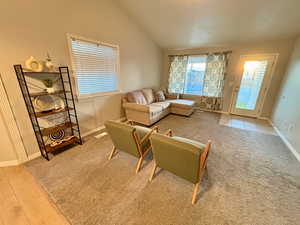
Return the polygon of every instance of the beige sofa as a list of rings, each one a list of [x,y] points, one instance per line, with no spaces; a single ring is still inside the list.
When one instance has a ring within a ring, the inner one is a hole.
[[[155,95],[153,89],[149,88],[139,90],[130,92],[126,94],[123,98],[123,106],[125,110],[126,116],[128,120],[132,120],[138,123],[143,124],[149,126],[171,113],[180,115],[189,116],[194,112],[195,101],[182,99],[177,99],[172,95],[165,94],[166,99],[163,101],[156,101]]]

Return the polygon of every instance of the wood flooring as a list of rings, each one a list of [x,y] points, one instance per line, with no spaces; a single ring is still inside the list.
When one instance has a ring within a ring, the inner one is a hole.
[[[59,211],[54,204],[49,198],[47,194],[28,171],[22,166],[16,166],[12,167],[8,167],[0,168],[0,225],[71,225]]]

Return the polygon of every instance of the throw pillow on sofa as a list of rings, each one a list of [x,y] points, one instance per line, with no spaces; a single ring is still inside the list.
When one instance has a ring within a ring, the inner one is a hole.
[[[156,92],[156,101],[159,102],[165,101],[166,97],[165,99],[165,95],[163,91],[161,90],[160,90]]]

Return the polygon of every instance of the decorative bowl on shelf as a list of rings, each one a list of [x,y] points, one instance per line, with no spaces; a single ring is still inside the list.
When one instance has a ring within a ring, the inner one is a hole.
[[[33,101],[33,105],[35,109],[36,112],[45,112],[62,109],[66,107],[62,98],[58,96],[45,95],[43,96],[39,96],[35,97]]]

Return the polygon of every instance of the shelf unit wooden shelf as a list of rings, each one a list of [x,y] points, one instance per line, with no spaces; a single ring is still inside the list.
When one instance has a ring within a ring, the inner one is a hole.
[[[49,155],[47,154],[64,147],[75,144],[75,143],[82,144],[82,140],[79,127],[76,109],[68,67],[59,67],[59,72],[24,72],[21,65],[14,65],[14,67],[19,84],[27,109],[32,125],[40,150],[41,154],[45,159],[49,160]],[[53,76],[60,83],[61,89],[56,91],[52,93],[48,93],[44,91],[40,92],[30,92],[29,88],[27,84],[26,76],[34,77],[34,79],[41,79],[39,75],[44,75]],[[45,96],[48,95],[60,95],[64,102],[64,108],[60,109],[42,112],[36,111],[33,104],[33,99],[41,96]],[[40,126],[38,118],[47,117],[46,119],[50,119],[54,115],[58,114],[64,114],[64,122],[56,124],[55,126],[44,128]],[[53,134],[63,130],[69,133],[65,140],[53,140]],[[62,143],[54,145],[54,143],[50,144],[45,144],[44,137],[48,136],[55,142],[57,141]]]
[[[77,137],[73,137],[73,138],[67,141],[65,141],[60,144],[54,146],[46,145],[46,149],[45,147],[47,153],[50,153],[57,150],[69,145],[80,142],[80,141]]]
[[[49,111],[45,112],[35,112],[36,117],[38,118],[52,115],[60,113],[67,112],[71,110],[74,110],[74,108],[70,107],[66,107],[66,108],[58,110]]]
[[[64,92],[63,90],[59,90],[52,93],[44,92],[39,92],[31,93],[30,95],[31,97],[35,97],[49,95],[55,95],[64,94],[65,92],[68,93],[71,91],[66,91]]]
[[[43,135],[45,136],[50,134],[53,133],[58,132],[56,131],[62,130],[73,127],[74,126],[76,126],[76,124],[71,122],[65,122],[67,123],[58,124],[55,126],[41,129],[42,136]]]
[[[25,71],[24,73],[24,71],[22,72],[26,75],[42,75],[40,74],[44,75],[42,74],[46,75],[50,75],[48,74],[52,75],[50,74],[58,75],[61,73],[59,71],[55,72],[35,72],[31,71],[33,72],[29,71]]]

